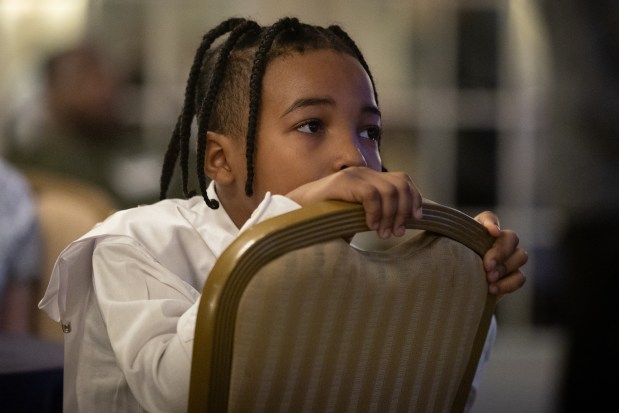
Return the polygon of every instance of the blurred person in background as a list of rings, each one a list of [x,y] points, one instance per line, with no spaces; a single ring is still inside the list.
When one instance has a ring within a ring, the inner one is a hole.
[[[614,259],[619,251],[619,77],[619,3],[614,0],[570,0],[555,2],[547,0],[544,4],[551,42],[554,74],[552,131],[549,135],[544,160],[547,168],[541,176],[541,194],[551,197],[545,200],[559,207],[566,215],[566,224],[561,238],[558,264],[563,278],[558,289],[562,294],[558,310],[560,322],[566,333],[567,347],[558,404],[560,413],[604,411],[614,404],[619,366],[619,310],[615,296],[619,288],[619,271]]]
[[[100,50],[90,45],[82,45],[57,52],[48,57],[42,67],[42,94],[36,101],[21,110],[9,121],[5,139],[6,157],[19,168],[28,171],[40,171],[78,179],[93,184],[110,193],[121,206],[133,205],[125,189],[116,177],[115,170],[121,162],[142,150],[140,137],[136,130],[124,121],[121,105],[124,82],[119,70],[108,61]]]
[[[24,335],[32,333],[32,319],[36,306],[36,301],[39,297],[35,296],[41,274],[42,262],[42,254],[41,235],[36,211],[27,181],[13,166],[0,159],[0,317],[0,334],[15,334]]]

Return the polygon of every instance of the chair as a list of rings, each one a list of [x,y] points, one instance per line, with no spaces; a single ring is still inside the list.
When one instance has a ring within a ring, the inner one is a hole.
[[[41,229],[43,246],[43,263],[42,276],[37,294],[38,297],[43,297],[56,259],[64,248],[90,230],[96,223],[100,222],[116,209],[116,205],[111,195],[92,184],[76,179],[36,170],[24,171],[30,183],[34,196]],[[50,319],[44,312],[37,309],[35,313],[34,328],[37,336],[49,341],[60,342],[64,339],[61,326],[56,322]]]
[[[367,230],[361,205],[329,200],[268,220],[244,232],[218,259],[205,284],[197,315],[189,393],[189,412],[304,412],[357,412],[368,411],[461,412],[464,408],[494,310],[495,298],[489,295],[481,258],[494,241],[483,226],[460,211],[425,201],[423,219],[407,221],[407,227],[421,231],[396,247],[381,252],[354,249],[342,237]]]

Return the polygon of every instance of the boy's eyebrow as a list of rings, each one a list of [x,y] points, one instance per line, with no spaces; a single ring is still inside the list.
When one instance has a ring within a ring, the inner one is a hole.
[[[300,108],[309,106],[328,105],[335,105],[335,101],[330,98],[302,98],[296,100],[293,104],[284,111],[282,117]],[[367,105],[362,108],[362,112],[368,112],[376,115],[380,117],[382,116],[380,110],[376,106],[372,105]]]
[[[287,108],[285,112],[283,113],[282,117],[300,108],[309,106],[328,105],[335,105],[335,100],[328,98],[302,98],[296,100],[291,106]]]
[[[381,112],[376,106],[372,105],[368,105],[363,107],[362,112],[368,112],[372,114],[379,116],[377,117],[382,117],[382,113]]]

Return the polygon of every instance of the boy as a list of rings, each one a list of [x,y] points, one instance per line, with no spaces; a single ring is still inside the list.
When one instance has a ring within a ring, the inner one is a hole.
[[[184,106],[166,154],[162,176],[162,199],[166,194],[176,161],[180,154],[184,191],[187,196],[189,137],[194,116],[198,125],[197,174],[202,197],[165,200],[153,205],[117,213],[69,247],[60,257],[41,306],[65,328],[65,406],[68,411],[99,409],[110,411],[182,411],[186,409],[195,316],[202,286],[217,257],[241,231],[264,219],[319,200],[334,199],[363,203],[368,226],[384,238],[404,234],[404,218],[420,214],[421,197],[409,176],[400,172],[383,172],[379,151],[381,119],[371,74],[355,44],[339,27],[325,28],[300,24],[296,19],[285,18],[266,28],[245,19],[228,19],[203,37],[188,79]],[[487,213],[478,217],[498,240],[484,258],[492,293],[511,293],[525,282],[520,268],[527,260],[513,231],[500,231],[494,215]],[[227,33],[227,39],[214,47],[213,42]],[[206,175],[212,180],[207,188]]]

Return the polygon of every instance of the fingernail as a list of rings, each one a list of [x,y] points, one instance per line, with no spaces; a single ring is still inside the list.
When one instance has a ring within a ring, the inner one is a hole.
[[[499,292],[499,290],[497,286],[495,285],[490,285],[489,288],[489,292],[494,295],[497,295]]]
[[[414,213],[414,217],[417,219],[422,219],[423,217],[423,209],[421,208],[417,208]]]

